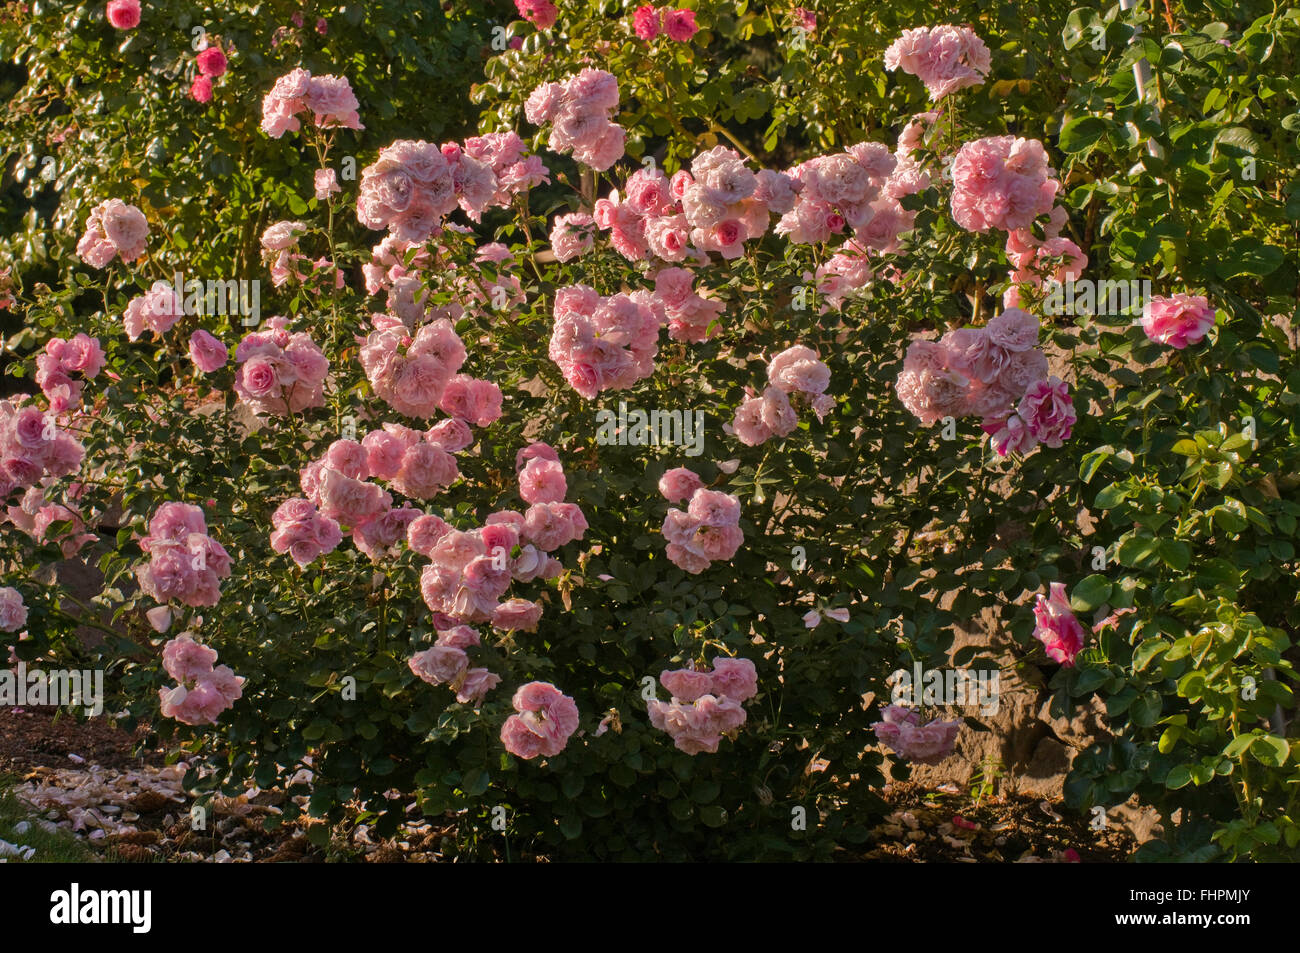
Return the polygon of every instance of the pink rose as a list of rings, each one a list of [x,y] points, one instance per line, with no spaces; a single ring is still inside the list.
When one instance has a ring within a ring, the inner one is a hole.
[[[1076,657],[1083,646],[1084,630],[1071,610],[1065,587],[1062,583],[1050,583],[1048,597],[1038,595],[1034,609],[1036,624],[1034,635],[1044,646],[1049,657],[1066,667],[1073,667]]]
[[[130,30],[138,26],[141,20],[141,9],[139,0],[109,0],[106,9],[106,16],[110,24],[118,30]]]
[[[693,494],[704,486],[702,479],[690,469],[684,467],[680,467],[665,472],[658,484],[659,490],[668,502],[675,503],[689,500]]]
[[[211,46],[198,53],[196,57],[196,64],[201,74],[206,77],[217,78],[221,76],[227,71],[228,61],[226,56],[221,48],[217,46]]]
[[[222,367],[228,362],[229,356],[226,346],[218,339],[206,331],[199,329],[192,333],[189,344],[189,356],[197,368],[203,373],[211,373]]]
[[[1077,420],[1067,384],[1054,376],[1032,383],[1020,401],[1017,412],[1024,421],[1029,432],[1034,438],[1051,448],[1059,448],[1071,435],[1073,426]]]
[[[1181,293],[1168,297],[1154,297],[1143,307],[1142,326],[1149,339],[1158,343],[1166,344],[1180,350],[1191,344],[1195,344],[1202,340],[1215,321],[1215,312],[1205,297]]]

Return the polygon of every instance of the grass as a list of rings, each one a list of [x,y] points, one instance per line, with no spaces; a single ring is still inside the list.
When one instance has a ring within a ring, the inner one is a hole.
[[[0,839],[20,847],[32,847],[36,851],[29,862],[13,856],[5,858],[6,863],[77,863],[98,862],[101,858],[71,833],[64,830],[48,831],[41,826],[31,807],[18,799],[11,790],[16,778],[0,775]],[[25,821],[30,826],[21,834],[15,832],[15,826]]]

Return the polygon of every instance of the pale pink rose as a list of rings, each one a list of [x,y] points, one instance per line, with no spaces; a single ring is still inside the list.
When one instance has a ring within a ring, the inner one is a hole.
[[[124,263],[130,263],[144,254],[149,230],[146,218],[138,208],[116,199],[109,199],[96,206],[91,212],[83,235],[77,244],[77,253],[87,264],[97,268],[106,267],[117,255]]]
[[[315,197],[321,201],[327,201],[331,195],[341,192],[341,188],[338,183],[336,173],[333,168],[322,168],[316,170],[314,174],[314,183]]]
[[[404,495],[416,499],[428,499],[456,481],[460,475],[455,459],[439,446],[424,441],[407,449],[403,455],[399,470],[392,482],[393,488]]]
[[[425,514],[418,517],[410,523],[407,529],[407,542],[411,550],[425,556],[430,556],[438,542],[452,529],[443,519],[434,515]]]
[[[991,66],[991,55],[987,46],[970,28],[947,25],[906,30],[885,52],[884,61],[886,70],[900,69],[919,78],[927,88],[931,99],[937,101],[957,90],[982,84]]]
[[[322,460],[325,465],[354,480],[364,480],[370,475],[367,454],[364,447],[351,439],[338,439],[329,445]]]
[[[521,471],[527,463],[533,460],[542,460],[560,463],[560,459],[556,450],[544,442],[536,441],[517,451],[515,464],[517,472]]]
[[[883,711],[883,720],[871,725],[879,740],[904,759],[915,763],[933,765],[939,763],[951,755],[957,735],[962,725],[962,720],[944,721],[936,719],[922,726],[918,713],[901,706],[889,705]]]
[[[810,396],[824,393],[829,384],[830,372],[826,365],[820,361],[815,351],[801,345],[796,345],[775,356],[768,366],[769,382],[787,394],[802,393]]]
[[[674,503],[688,501],[695,492],[704,486],[702,479],[693,471],[683,466],[666,471],[659,481],[658,487],[661,494],[668,501]]]
[[[593,247],[594,231],[594,222],[591,216],[581,212],[560,215],[555,219],[550,236],[552,249],[558,261],[566,262],[586,254]]]
[[[760,416],[765,427],[775,436],[786,437],[796,429],[798,422],[797,414],[791,405],[785,392],[776,387],[770,386],[764,390],[760,410]]]
[[[557,83],[544,83],[534,89],[527,99],[525,105],[525,114],[527,119],[531,124],[538,125],[551,121],[557,116],[564,103],[565,95],[564,87]]]
[[[479,704],[490,690],[500,683],[501,677],[482,667],[467,669],[460,687],[457,691],[456,697],[457,701],[463,704]]]
[[[501,604],[492,612],[491,623],[494,627],[506,631],[521,631],[530,632],[535,631],[543,611],[541,605],[524,599],[514,598]]]
[[[579,717],[576,705],[573,700],[548,683],[532,682],[521,687],[511,700],[519,714],[510,717],[502,728],[502,741],[509,752],[529,760],[539,754],[551,757],[560,754],[569,738],[578,727]]]
[[[712,694],[726,697],[738,702],[743,702],[757,695],[757,674],[753,662],[747,659],[722,657],[714,660],[711,676]]]
[[[189,343],[189,355],[196,368],[203,373],[211,373],[223,367],[229,360],[227,348],[221,341],[206,331],[198,329],[191,335]]]
[[[567,491],[567,484],[562,467],[557,461],[539,458],[535,458],[528,461],[519,474],[520,497],[526,502],[532,504],[562,502]]]
[[[676,701],[694,702],[704,695],[711,693],[713,681],[710,673],[684,669],[678,670],[665,670],[659,677],[660,682]]]
[[[413,442],[405,441],[384,430],[369,432],[360,443],[366,453],[366,471],[376,479],[390,480],[396,477],[401,467],[402,459],[407,449]]]
[[[486,426],[499,418],[502,412],[502,393],[495,383],[458,373],[448,381],[439,401],[438,407],[450,416],[460,419],[471,425],[481,427]]]
[[[311,77],[303,99],[305,107],[312,112],[315,123],[323,127],[340,126],[357,130],[364,128],[359,119],[358,109],[359,104],[346,77],[328,75]]]
[[[27,622],[28,612],[20,592],[12,587],[2,587],[0,591],[0,631],[14,632],[22,628]]]
[[[184,633],[169,641],[164,647],[162,655],[164,670],[177,682],[196,680],[201,676],[211,672],[219,654],[210,647],[195,642],[190,633]]]
[[[469,425],[459,418],[449,418],[431,427],[426,433],[426,439],[450,453],[455,453],[465,449],[472,445],[475,439]]]
[[[409,658],[408,665],[413,674],[430,684],[435,685],[454,682],[466,672],[469,666],[469,659],[463,648],[447,645],[436,645]]]
[[[378,518],[391,508],[391,497],[377,485],[352,479],[326,466],[321,472],[318,505],[323,515],[344,525],[355,528]]]

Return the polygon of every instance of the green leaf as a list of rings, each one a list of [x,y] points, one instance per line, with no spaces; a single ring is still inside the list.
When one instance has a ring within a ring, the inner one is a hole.
[[[1111,581],[1101,574],[1091,574],[1073,588],[1070,594],[1071,608],[1076,612],[1092,612],[1109,601],[1113,585]]]
[[[1062,128],[1059,139],[1059,147],[1066,153],[1081,153],[1087,151],[1104,136],[1112,124],[1110,120],[1095,116],[1085,116],[1070,121]]]

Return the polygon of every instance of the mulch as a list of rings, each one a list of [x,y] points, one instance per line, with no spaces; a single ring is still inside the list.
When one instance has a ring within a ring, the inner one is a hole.
[[[887,863],[1121,862],[1136,846],[1131,835],[1118,825],[1093,830],[1088,818],[1043,799],[1014,795],[977,798],[951,784],[937,789],[896,781],[880,792],[892,810],[871,832],[866,844],[837,850],[837,861]],[[281,792],[260,792],[249,798],[221,799],[206,830],[193,831],[183,802],[128,785],[115,817],[129,820],[133,831],[98,833],[89,843],[113,861],[252,862],[322,862],[328,860],[376,862],[438,862],[454,852],[455,818],[422,818],[412,809],[410,822],[395,839],[372,840],[364,825],[335,832],[328,851],[307,838],[307,818],[267,829],[267,818],[276,816],[287,797]],[[82,774],[107,791],[115,774],[138,779],[164,766],[164,752],[148,746],[144,728],[132,735],[107,719],[81,720],[40,709],[0,709],[0,772],[47,790],[79,784]]]

